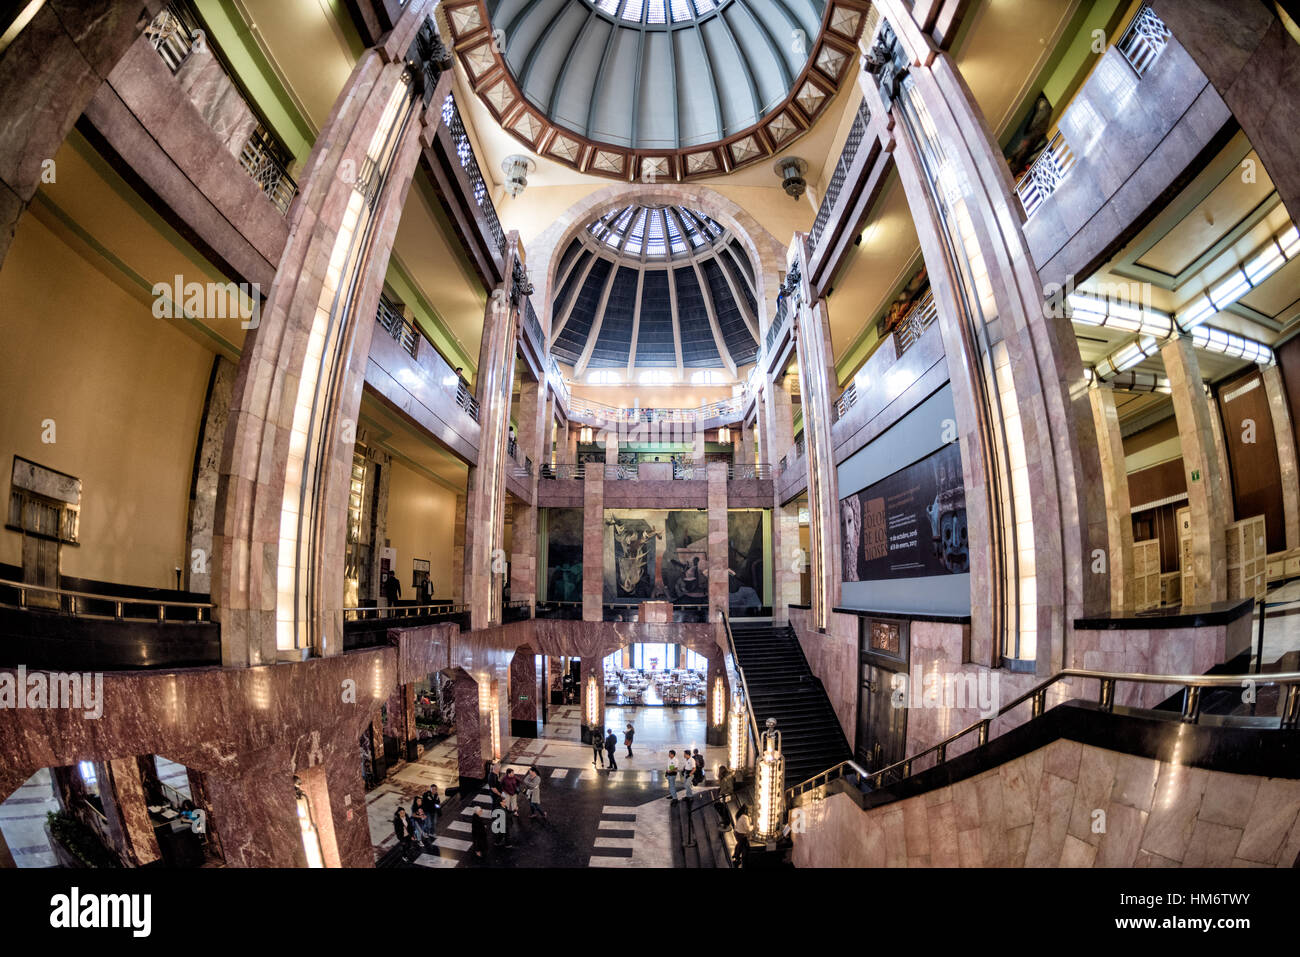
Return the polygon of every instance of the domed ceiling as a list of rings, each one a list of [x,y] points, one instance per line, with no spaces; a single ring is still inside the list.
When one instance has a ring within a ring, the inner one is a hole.
[[[535,152],[582,171],[620,179],[680,179],[717,174],[756,162],[785,148],[810,127],[830,101],[855,58],[868,4],[855,0],[476,0],[443,3],[452,37],[473,88],[504,128]]]
[[[729,231],[700,211],[680,206],[629,205],[613,209],[592,222],[567,246],[560,260],[552,309],[552,353],[582,376],[590,369],[673,369],[678,370],[721,369],[726,378],[735,379],[739,367],[754,361],[758,350],[754,269],[741,244]]]

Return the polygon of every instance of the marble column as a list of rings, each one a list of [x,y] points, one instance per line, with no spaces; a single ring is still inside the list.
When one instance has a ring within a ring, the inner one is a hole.
[[[453,536],[453,550],[451,554],[452,570],[452,602],[459,604],[465,602],[465,557],[467,502],[467,494],[456,494]]]
[[[709,621],[717,620],[719,612],[729,611],[729,550],[727,466],[726,462],[714,462],[707,465],[707,545]]]
[[[342,652],[347,511],[362,389],[376,310],[401,213],[425,138],[441,124],[441,99],[426,109],[412,87],[405,58],[432,5],[430,0],[412,0],[380,47],[366,51],[358,60],[312,150],[291,215],[290,234],[259,321],[245,339],[234,388],[218,489],[213,541],[212,594],[221,628],[223,665],[244,667]],[[449,90],[453,74],[445,72],[438,87]],[[389,144],[380,154],[373,143]],[[360,179],[355,171],[374,170]]]
[[[1194,595],[1186,594],[1188,579],[1184,577],[1183,604],[1190,605],[1218,601],[1227,598],[1227,566],[1225,529],[1232,516],[1229,478],[1225,459],[1215,435],[1218,412],[1203,388],[1198,359],[1190,338],[1178,337],[1164,344],[1159,351],[1170,382],[1187,483],[1188,505],[1190,512]]]
[[[48,175],[57,175],[52,162],[73,126],[111,72],[163,6],[163,0],[144,0],[130,5],[111,0],[87,0],[77,3],[55,2],[37,4],[32,20],[15,36],[0,58],[0,98],[5,110],[5,134],[0,145],[0,265],[4,260],[21,216]]]
[[[793,400],[784,374],[779,374],[768,381],[764,405],[767,416],[765,437],[768,457],[773,467],[782,458],[793,450],[794,439],[793,418]]]
[[[223,848],[220,823],[213,811],[209,792],[207,772],[187,767],[187,776],[192,800],[196,807],[205,811],[206,819],[205,823],[207,844],[209,852],[220,860],[225,860]]]
[[[510,665],[510,732],[512,736],[534,738],[538,736],[538,715],[536,659],[532,647],[522,646],[515,652]]]
[[[1300,473],[1294,428],[1280,369],[1275,365],[1262,367],[1260,371],[1268,402],[1275,436],[1281,483],[1280,495],[1283,505],[1285,529],[1285,545],[1287,550],[1300,548]]]
[[[1111,591],[1110,602],[1113,611],[1119,614],[1132,600],[1131,587],[1134,557],[1134,540],[1123,438],[1118,419],[1113,389],[1105,388],[1092,388],[1089,393],[1098,441],[1107,512],[1109,544],[1104,557],[1109,569]]]
[[[604,511],[604,480],[602,475],[588,474],[583,482],[583,568],[582,583],[583,605],[583,621],[603,621],[604,584],[604,544],[605,540]]]
[[[796,234],[795,258],[791,263],[791,293],[794,297],[792,328],[798,361],[805,440],[805,458],[807,465],[810,524],[812,623],[821,632],[829,626],[831,609],[838,604],[843,565],[839,542],[840,517],[839,513],[837,473],[832,439],[830,386],[836,381],[830,335],[824,302],[810,303],[811,291],[807,283],[807,251],[805,234]]]
[[[511,573],[511,601],[527,600],[531,607],[535,607],[538,588],[537,563],[538,537],[538,508],[518,499],[513,502],[513,519]]]
[[[456,722],[457,760],[458,775],[462,782],[483,779],[483,763],[485,759],[481,743],[481,726],[478,680],[459,668],[452,671],[452,697]]]
[[[478,462],[469,469],[464,573],[466,598],[469,602],[472,628],[479,629],[498,624],[502,621],[502,587],[505,570],[504,533],[505,487],[506,468],[511,468],[507,448],[520,309],[529,289],[524,275],[517,232],[508,235],[504,283],[492,292],[486,308],[476,384],[481,429]]]
[[[583,743],[591,743],[591,731],[593,724],[597,725],[603,730],[605,726],[605,699],[603,662],[598,656],[582,657],[580,664],[581,682],[580,697],[581,707],[580,736]],[[594,723],[592,719],[593,713],[595,717]]]
[[[213,525],[220,471],[220,461],[237,367],[223,356],[217,356],[214,360],[200,431],[199,446],[189,510],[187,542],[185,551],[184,582],[188,591],[210,595]]]
[[[692,437],[693,441],[693,459],[696,465],[704,465],[706,461],[706,432],[696,424],[693,427]]]
[[[134,866],[142,866],[161,860],[161,853],[147,807],[147,803],[136,758],[132,757],[101,762],[96,762],[101,801],[110,832],[117,841],[120,853]]]
[[[213,814],[220,822],[226,837],[224,848],[226,865],[236,867],[305,867],[307,863],[298,816],[293,785],[293,761],[287,744],[278,743],[260,751],[243,754],[220,771],[211,771],[208,775],[208,790]]]
[[[1070,321],[1044,308],[1046,296],[1024,237],[1024,215],[1002,153],[954,61],[917,25],[903,0],[880,0],[882,44],[895,36],[888,55],[903,75],[882,94],[876,75],[863,72],[860,84],[872,118],[868,130],[894,156],[929,274],[950,373],[956,414],[953,425],[962,453],[971,562],[972,660],[1047,674],[1062,668],[1069,622],[1083,610],[1109,598],[1109,576],[1086,574],[1091,553],[1107,543],[1106,510],[1097,441],[1078,344]]]
[[[801,575],[805,560],[800,541],[798,499],[785,504],[776,504],[772,513],[773,611],[774,622],[788,622],[788,605],[801,602]]]

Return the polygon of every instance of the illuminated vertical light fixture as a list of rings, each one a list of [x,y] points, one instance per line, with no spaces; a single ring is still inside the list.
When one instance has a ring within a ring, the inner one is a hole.
[[[325,868],[323,854],[318,831],[314,822],[308,797],[302,788],[300,779],[295,775],[294,784],[297,813],[300,826],[301,837],[309,868]]]
[[[579,441],[582,444],[592,444],[594,435],[593,430],[590,426],[580,428]]]
[[[777,836],[782,829],[784,812],[784,760],[781,750],[781,732],[776,730],[776,719],[768,718],[766,724],[766,729],[762,735],[761,754],[757,769],[757,791],[758,813],[756,831],[758,837],[765,840]]]
[[[499,685],[493,684],[490,689],[489,702],[491,722],[490,729],[490,738],[492,755],[494,761],[500,760],[502,756],[500,731],[501,727],[500,696]]]
[[[298,381],[286,462],[278,545],[276,621],[276,650],[289,651],[306,647],[309,637],[307,633],[310,563],[302,552],[303,540],[310,537],[313,520],[311,497],[305,493],[314,486],[318,463],[324,459],[328,445],[323,432],[328,424],[328,410],[317,404],[326,383],[320,381],[333,375],[333,352],[347,317],[341,314],[340,290],[345,290],[364,259],[357,238],[364,235],[373,215],[370,199],[378,195],[386,166],[395,148],[394,136],[403,103],[411,104],[410,74],[404,74],[394,86],[368,146],[361,174],[351,192],[327,263]]]
[[[590,675],[587,680],[587,720],[589,728],[595,726],[599,723],[603,725],[599,713],[599,684],[594,675]]]
[[[715,675],[713,690],[713,702],[712,723],[714,727],[721,727],[726,719],[725,706],[725,687],[721,675]]]
[[[718,442],[721,444],[731,444],[731,431],[729,427],[724,426],[719,428],[718,433]]]
[[[746,710],[743,696],[738,689],[732,696],[731,709],[728,728],[729,759],[731,768],[733,772],[747,766]]]

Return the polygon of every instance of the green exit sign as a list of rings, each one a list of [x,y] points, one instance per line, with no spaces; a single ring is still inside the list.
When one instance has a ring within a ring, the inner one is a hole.
[[[1200,470],[1192,470],[1191,475],[1191,481],[1199,481],[1201,475]]]

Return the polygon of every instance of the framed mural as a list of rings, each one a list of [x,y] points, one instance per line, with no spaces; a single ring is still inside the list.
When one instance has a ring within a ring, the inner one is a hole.
[[[583,554],[583,513],[581,508],[545,508],[546,533],[545,600],[549,601],[582,602]]]

